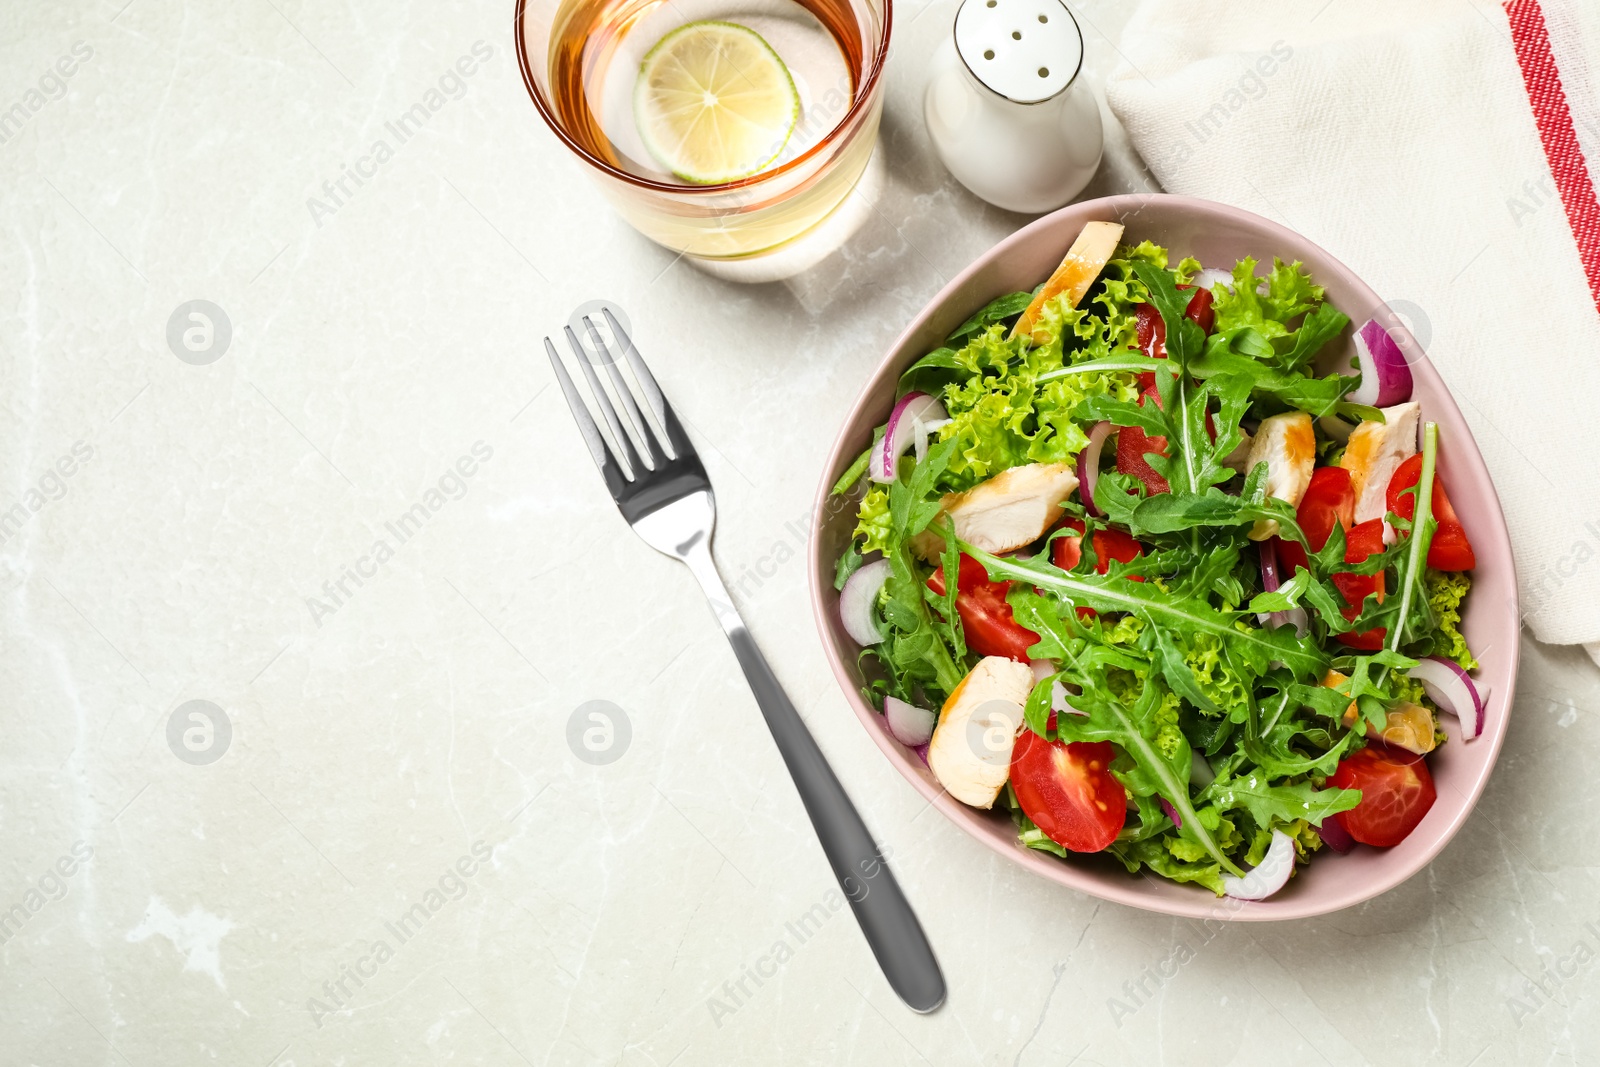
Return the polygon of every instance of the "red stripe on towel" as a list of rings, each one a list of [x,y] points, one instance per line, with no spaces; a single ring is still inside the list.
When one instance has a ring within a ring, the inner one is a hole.
[[[1561,197],[1596,306],[1600,310],[1600,207],[1590,173],[1577,138],[1571,113],[1552,52],[1544,16],[1537,0],[1508,0],[1505,5],[1517,57],[1549,166]]]

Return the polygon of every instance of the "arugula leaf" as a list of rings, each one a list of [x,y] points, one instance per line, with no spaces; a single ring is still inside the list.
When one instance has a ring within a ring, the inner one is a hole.
[[[1354,808],[1361,800],[1361,791],[1348,789],[1319,789],[1310,782],[1270,785],[1263,776],[1251,775],[1243,778],[1215,779],[1201,794],[1201,801],[1209,801],[1222,811],[1241,809],[1248,811],[1258,826],[1264,829],[1302,819],[1319,826],[1328,815]]]
[[[1029,306],[1037,290],[1013,292],[997,298],[986,305],[965,322],[950,333],[946,340],[947,344],[966,340],[990,326],[1019,315]]]
[[[1327,777],[1333,773],[1339,761],[1361,741],[1360,734],[1344,728],[1336,738],[1324,725],[1291,714],[1276,721],[1258,737],[1247,733],[1239,740],[1242,752],[1268,780],[1306,775],[1312,773]],[[1319,750],[1318,755],[1308,755],[1290,746],[1299,741],[1303,747]],[[1333,715],[1325,716],[1338,723],[1348,700]],[[1285,703],[1294,697],[1287,689],[1284,694]],[[1322,688],[1321,692],[1338,696]]]
[[[942,615],[951,628],[953,637],[952,643],[954,656],[959,661],[967,652],[963,627],[957,607],[959,591],[959,552],[952,522],[947,518],[941,522],[939,530],[945,542],[941,563],[944,577],[945,591],[940,608]]]
[[[1249,379],[1252,394],[1272,397],[1290,407],[1305,411],[1315,418],[1338,411],[1344,396],[1359,385],[1359,378],[1335,373],[1318,379],[1299,373],[1277,369],[1254,354],[1241,348],[1241,340],[1251,339],[1243,348],[1253,350],[1261,335],[1251,328],[1246,327],[1229,334],[1214,334],[1208,339],[1204,353],[1190,364],[1190,373],[1202,379],[1224,375],[1238,375]]]
[[[1327,668],[1328,656],[1319,650],[1302,644],[1291,633],[1238,627],[1240,612],[1221,612],[1199,598],[1175,596],[1150,583],[1142,583],[1116,575],[1087,577],[1064,571],[1041,559],[1025,560],[995,556],[962,540],[960,550],[980,561],[993,579],[1023,582],[1041,588],[1075,605],[1087,606],[1102,612],[1129,612],[1148,620],[1152,625],[1164,625],[1181,630],[1210,633],[1246,653],[1245,659],[1264,672],[1269,661],[1279,660],[1300,675],[1319,675]]]
[[[1137,502],[1119,518],[1136,535],[1171,533],[1196,527],[1247,527],[1258,519],[1269,518],[1279,521],[1280,536],[1302,542],[1304,537],[1298,525],[1294,507],[1275,497],[1249,498],[1227,494],[1215,486],[1208,486],[1204,491],[1190,494],[1157,494]]]
[[[913,391],[921,391],[937,396],[942,392],[945,385],[961,379],[969,370],[954,349],[942,345],[923,356],[904,371],[898,381],[897,398]]]
[[[863,556],[853,541],[846,547],[836,564],[834,589],[841,591],[848,580],[864,563]]]
[[[1330,304],[1325,303],[1318,306],[1307,315],[1299,328],[1294,334],[1294,343],[1290,349],[1276,358],[1276,365],[1283,370],[1297,371],[1308,365],[1325,343],[1340,333],[1352,320]]]
[[[1208,697],[1200,686],[1193,671],[1171,633],[1163,626],[1151,624],[1145,627],[1143,641],[1153,660],[1166,682],[1177,693],[1196,707],[1208,712],[1220,713],[1224,710]]]
[[[1106,356],[1069,364],[1043,372],[1038,377],[1038,382],[1046,382],[1064,378],[1095,373],[1117,372],[1138,373],[1153,372],[1164,365],[1164,361],[1131,352],[1124,354]]]
[[[1293,577],[1280,585],[1276,591],[1259,593],[1250,601],[1249,610],[1258,613],[1267,613],[1287,611],[1298,606],[1299,600],[1314,580],[1308,570],[1297,570]]]
[[[1399,603],[1388,636],[1388,651],[1397,652],[1404,641],[1415,634],[1408,634],[1412,605],[1420,600],[1426,610],[1427,590],[1425,585],[1427,552],[1437,525],[1432,513],[1432,500],[1439,433],[1437,423],[1429,421],[1423,427],[1423,459],[1417,485],[1414,517],[1408,542],[1405,566],[1400,572]]]
[[[1162,409],[1156,406],[1118,398],[1107,395],[1097,395],[1086,398],[1074,411],[1074,417],[1084,421],[1109,421],[1118,426],[1131,426],[1140,428],[1152,436],[1160,436],[1168,432],[1169,423]]]
[[[874,449],[878,447],[882,437],[882,428],[875,433],[873,442],[845,471],[829,492],[831,496],[844,495],[851,491],[864,475]]]

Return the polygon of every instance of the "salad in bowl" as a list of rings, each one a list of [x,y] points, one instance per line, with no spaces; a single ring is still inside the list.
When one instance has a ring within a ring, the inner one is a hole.
[[[1421,412],[1405,352],[1376,320],[1354,326],[1302,263],[1251,258],[1202,265],[1105,221],[1089,221],[1044,284],[993,299],[902,372],[891,414],[831,491],[854,511],[853,534],[835,561],[839,622],[856,646],[863,692],[896,740],[918,754],[941,790],[967,806],[1008,812],[1021,844],[1071,861],[1101,852],[1131,871],[1249,901],[1270,898],[1323,852],[1398,846],[1422,821],[1439,796],[1430,767],[1441,747],[1469,744],[1484,732],[1487,691],[1460,625],[1477,561],[1466,521],[1454,511],[1439,463],[1450,444]],[[1351,365],[1319,374],[1318,357],[1347,348]]]

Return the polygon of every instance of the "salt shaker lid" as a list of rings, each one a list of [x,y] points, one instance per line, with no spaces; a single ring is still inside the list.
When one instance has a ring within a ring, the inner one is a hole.
[[[1061,0],[964,0],[956,16],[953,34],[957,51],[977,81],[1002,97],[1020,103],[1039,103],[1063,91],[1074,80],[1083,59],[1083,39],[1075,20]]]

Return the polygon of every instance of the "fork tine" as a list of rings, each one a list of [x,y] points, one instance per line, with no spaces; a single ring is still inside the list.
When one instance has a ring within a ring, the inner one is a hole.
[[[612,471],[623,470],[590,414],[549,338],[545,336],[544,341],[547,353],[563,393],[585,443],[601,473],[609,478]]]
[[[591,361],[582,347],[571,327],[565,328],[566,338],[596,400],[602,415],[613,436],[617,448],[622,452],[630,481],[643,470],[643,466],[630,438],[619,422],[617,414],[597,376]]]
[[[585,315],[582,320],[596,352],[604,354],[608,373],[622,402],[639,434],[639,441],[646,454],[645,459],[652,469],[659,467],[670,452],[659,447],[649,422],[641,414],[632,391],[625,381],[614,357],[589,316]]]
[[[663,429],[665,438],[664,445],[669,457],[678,459],[682,450],[679,445],[687,441],[662,391],[627,333],[607,306],[602,312],[614,337],[618,340],[645,397],[645,401]]]

